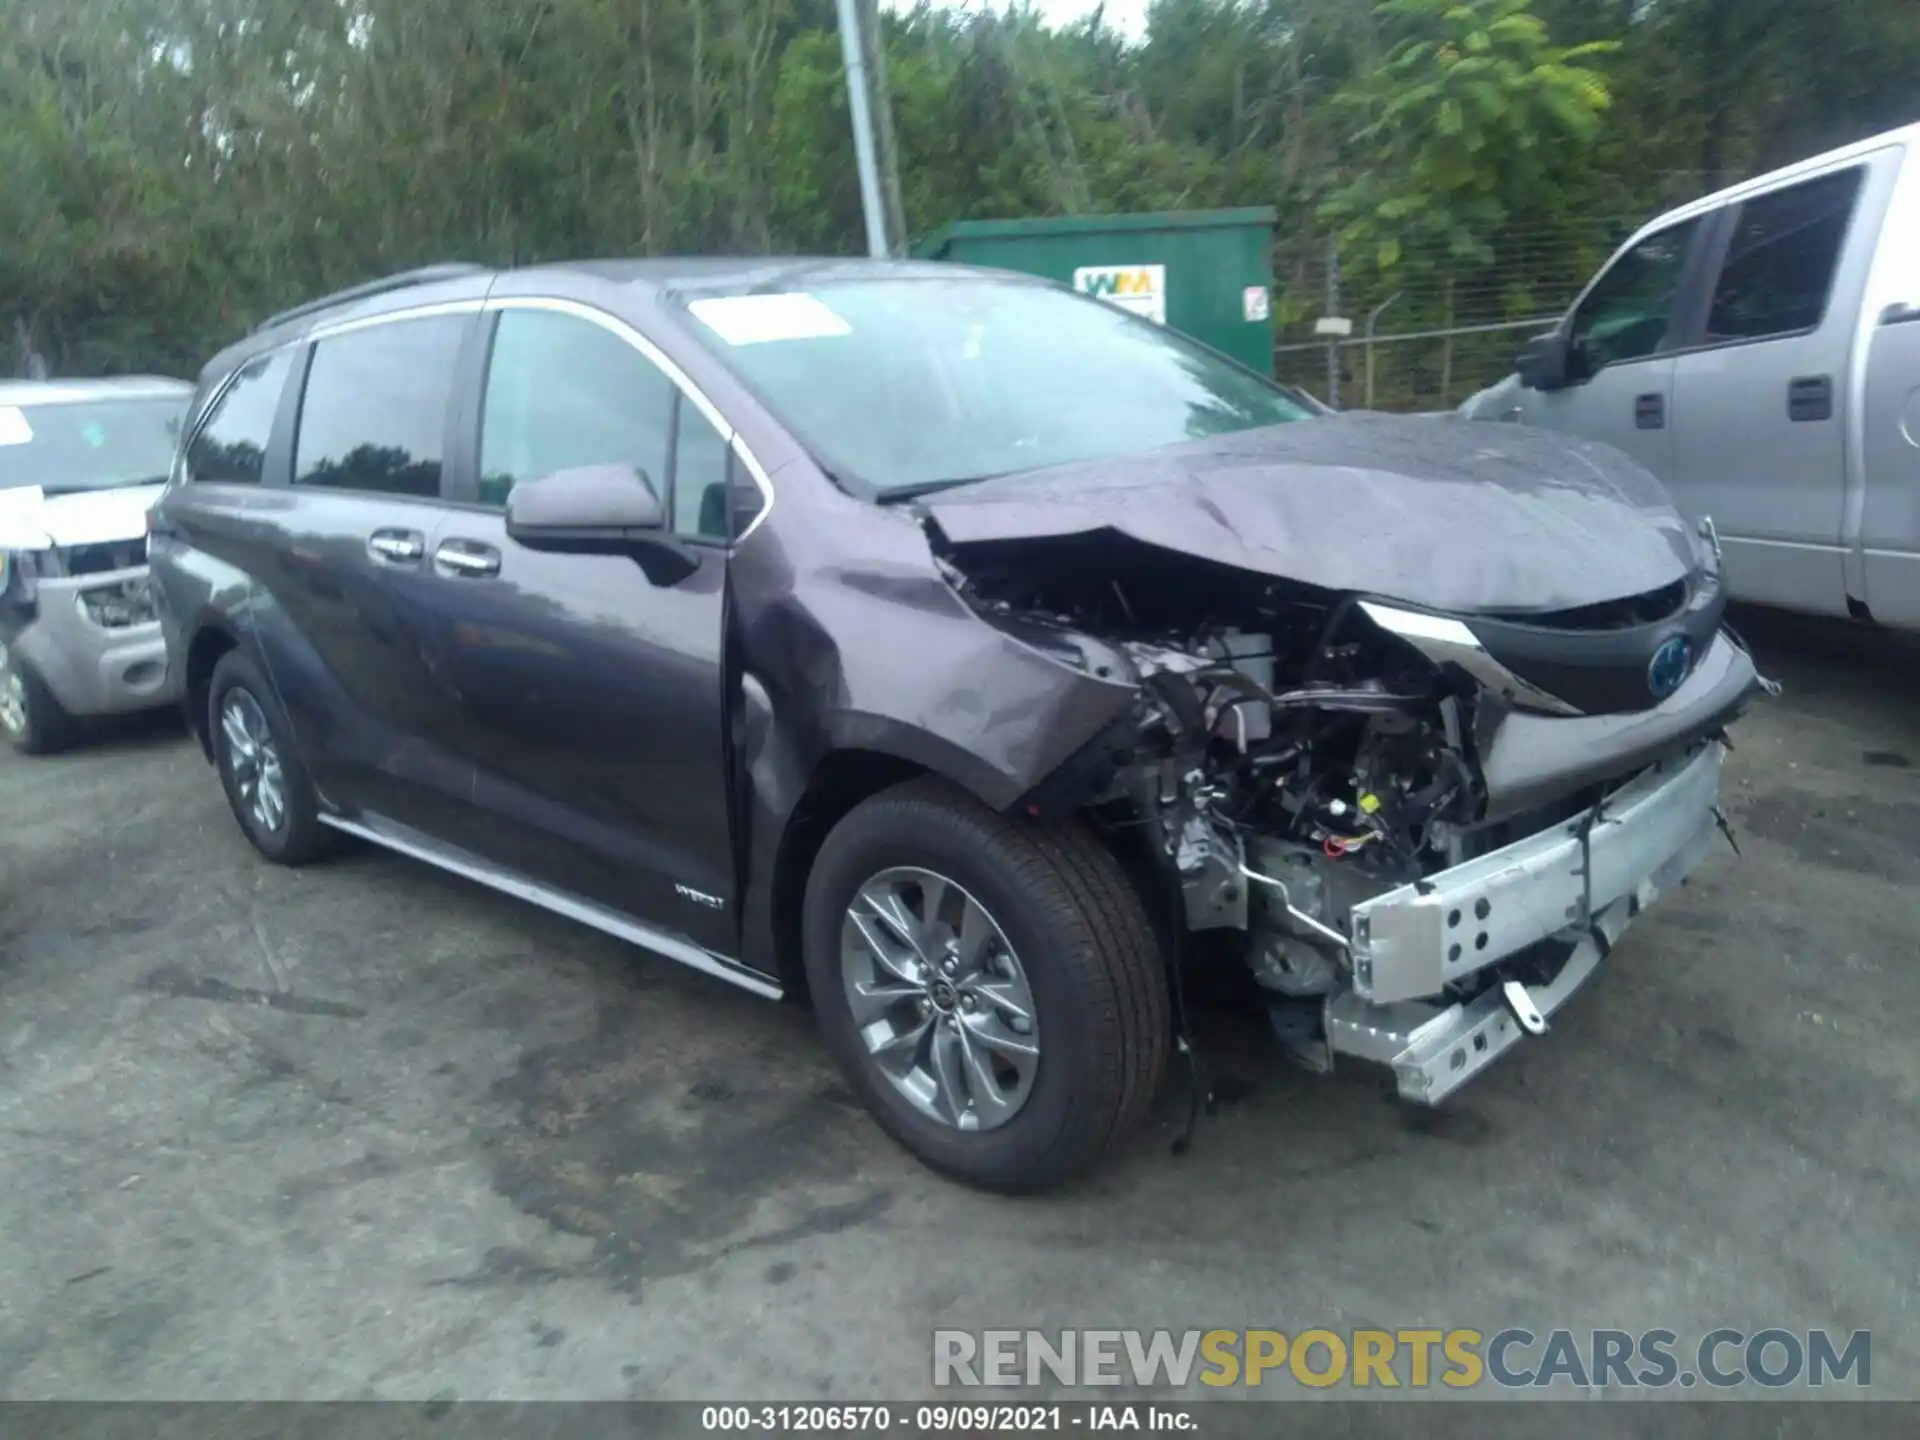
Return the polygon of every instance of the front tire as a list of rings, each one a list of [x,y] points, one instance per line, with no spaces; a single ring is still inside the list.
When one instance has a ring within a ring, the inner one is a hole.
[[[299,865],[332,851],[334,834],[319,823],[317,795],[292,741],[290,728],[256,664],[236,649],[219,660],[209,685],[208,724],[216,765],[230,805],[247,839],[262,856],[278,864]]]
[[[992,812],[942,781],[924,778],[886,791],[857,806],[828,836],[809,876],[804,909],[804,962],[818,1020],[830,1048],[884,1129],[925,1164],[967,1183],[1007,1193],[1043,1191],[1088,1168],[1142,1120],[1163,1075],[1171,1030],[1165,966],[1139,896],[1113,857],[1083,825],[1020,822]]]
[[[71,745],[79,728],[31,666],[0,647],[0,731],[17,752],[29,755],[47,755]]]

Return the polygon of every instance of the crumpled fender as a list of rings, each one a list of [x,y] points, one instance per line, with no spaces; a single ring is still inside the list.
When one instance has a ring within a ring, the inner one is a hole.
[[[907,512],[850,503],[834,517],[834,543],[824,560],[797,574],[773,535],[764,529],[736,553],[729,568],[733,768],[745,786],[736,808],[741,838],[743,960],[772,970],[772,883],[782,837],[821,762],[835,751],[858,750],[891,757],[952,780],[996,811],[1010,807],[1132,706],[1139,692],[1129,673],[1104,678],[1079,670],[994,627],[974,612],[944,579],[918,521]]]

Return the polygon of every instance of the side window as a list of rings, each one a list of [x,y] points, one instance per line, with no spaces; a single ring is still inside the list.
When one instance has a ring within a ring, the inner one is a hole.
[[[724,542],[730,538],[734,470],[730,445],[693,404],[680,397],[673,474],[673,525],[676,532],[685,537]]]
[[[547,311],[506,309],[500,315],[489,364],[481,436],[479,496],[482,503],[502,507],[515,484],[565,469],[625,463],[639,470],[665,502],[671,477],[673,408],[678,392],[664,373],[619,336],[585,318]]]
[[[296,446],[294,484],[430,497],[439,495],[447,414],[457,356],[468,321],[462,316],[440,316],[379,324],[317,341],[307,378]]]
[[[187,479],[199,483],[260,484],[264,461],[275,416],[292,362],[292,351],[283,349],[247,361],[219,399],[187,447],[185,462]]]
[[[1668,329],[1689,247],[1700,222],[1690,220],[1651,235],[1617,258],[1584,299],[1574,317],[1571,338],[1588,376],[1607,365],[1644,358],[1657,352]]]
[[[1742,206],[1711,302],[1707,337],[1709,341],[1751,340],[1812,330],[1822,322],[1862,178],[1862,169],[1854,168],[1751,199]]]

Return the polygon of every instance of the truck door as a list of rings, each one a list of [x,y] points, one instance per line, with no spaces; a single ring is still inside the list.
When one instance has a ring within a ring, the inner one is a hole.
[[[1859,163],[1748,198],[1727,218],[1725,253],[1715,272],[1701,327],[1678,359],[1674,378],[1672,490],[1683,511],[1712,518],[1723,541],[1729,588],[1740,598],[1818,613],[1847,614],[1843,533],[1846,489],[1846,427],[1858,310],[1873,248],[1863,197],[1870,168]]]
[[[1686,220],[1648,235],[1616,257],[1577,304],[1567,325],[1572,362],[1578,371],[1571,385],[1548,392],[1522,391],[1523,421],[1528,424],[1568,432],[1616,446],[1664,480],[1672,470],[1673,454],[1669,415],[1675,366],[1668,338],[1701,224],[1696,220]]]

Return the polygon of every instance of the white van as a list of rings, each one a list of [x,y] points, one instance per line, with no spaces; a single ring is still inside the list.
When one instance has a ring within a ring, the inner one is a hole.
[[[1591,282],[1555,331],[1532,342],[1519,359],[1519,372],[1467,401],[1459,412],[1469,419],[1520,422],[1603,440],[1632,455],[1666,482],[1683,511],[1713,522],[1734,597],[1804,611],[1920,628],[1920,126],[1915,124],[1777,171],[1663,215],[1633,236]]]

